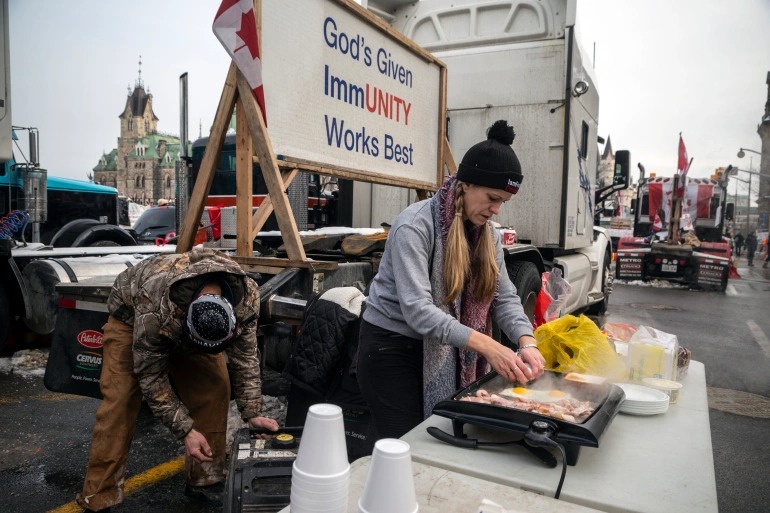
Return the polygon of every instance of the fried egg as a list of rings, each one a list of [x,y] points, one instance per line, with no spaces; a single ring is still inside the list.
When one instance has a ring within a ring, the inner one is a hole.
[[[525,387],[518,386],[511,388],[507,388],[502,391],[500,395],[544,403],[548,403],[570,398],[569,394],[563,391],[557,389],[541,390],[530,389]]]

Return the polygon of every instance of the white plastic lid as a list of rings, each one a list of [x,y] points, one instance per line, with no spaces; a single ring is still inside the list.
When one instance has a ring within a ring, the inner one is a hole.
[[[677,390],[682,388],[683,384],[675,381],[659,378],[651,378],[649,377],[642,380],[645,385],[655,388],[659,390]]]

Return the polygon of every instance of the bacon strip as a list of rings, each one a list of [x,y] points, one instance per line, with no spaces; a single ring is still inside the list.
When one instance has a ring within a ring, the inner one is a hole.
[[[469,396],[460,398],[461,401],[489,404],[524,411],[536,413],[552,417],[557,419],[575,423],[581,422],[590,416],[595,410],[591,405],[591,401],[581,401],[575,398],[565,399],[549,403],[543,403],[520,398],[508,399],[495,394],[490,394],[485,390],[478,390],[475,396]]]

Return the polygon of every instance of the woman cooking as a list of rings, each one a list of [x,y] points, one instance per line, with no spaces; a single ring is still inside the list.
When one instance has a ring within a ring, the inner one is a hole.
[[[450,176],[432,198],[412,204],[397,217],[390,231],[378,273],[372,282],[361,325],[358,364],[358,379],[361,391],[370,409],[378,438],[398,438],[414,427],[430,414],[434,405],[482,376],[487,370],[487,364],[509,380],[525,383],[540,376],[543,372],[544,360],[532,335],[532,326],[524,312],[517,293],[506,272],[499,232],[489,222],[519,189],[523,177],[518,159],[511,147],[515,135],[512,127],[502,120],[490,127],[486,140],[475,145],[466,152],[455,176]],[[517,352],[491,338],[493,319],[510,340],[518,342]]]

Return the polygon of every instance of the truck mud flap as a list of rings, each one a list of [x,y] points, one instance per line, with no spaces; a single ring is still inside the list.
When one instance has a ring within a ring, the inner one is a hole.
[[[50,391],[102,399],[99,384],[102,365],[103,337],[102,326],[107,322],[108,314],[104,304],[104,311],[83,309],[67,308],[60,302],[59,309],[44,378],[44,385]]]
[[[644,266],[645,254],[641,253],[630,253],[622,254],[618,253],[616,259],[616,279],[623,279],[631,280],[640,279],[644,279]]]
[[[708,288],[715,288],[724,289],[727,283],[729,274],[729,265],[728,261],[721,259],[698,258],[697,263],[697,271],[695,275],[696,284],[701,287]]]

